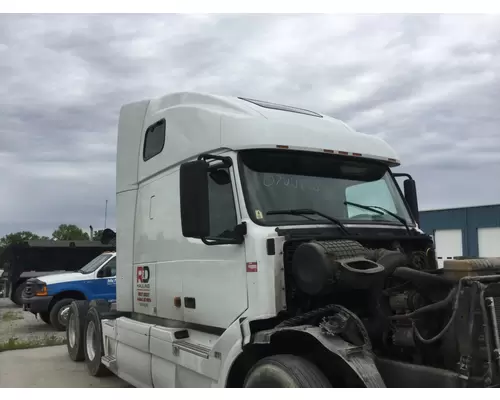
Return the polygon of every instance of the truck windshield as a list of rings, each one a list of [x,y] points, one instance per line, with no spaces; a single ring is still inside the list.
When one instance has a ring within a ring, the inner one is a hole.
[[[363,159],[358,160],[327,154],[278,150],[248,150],[240,153],[240,167],[244,193],[249,214],[256,223],[267,225],[330,223],[327,219],[315,215],[308,219],[295,215],[267,215],[268,211],[280,210],[311,209],[333,217],[345,223],[379,223],[401,225],[401,219],[406,220],[408,225],[414,225],[401,195],[387,166],[379,162]],[[361,208],[348,203],[355,203],[372,207],[381,207],[400,217],[399,220],[388,213],[373,209]]]
[[[83,274],[89,274],[93,272],[106,261],[113,256],[111,255],[113,254],[101,254],[92,260],[83,267],[77,272],[79,272]]]

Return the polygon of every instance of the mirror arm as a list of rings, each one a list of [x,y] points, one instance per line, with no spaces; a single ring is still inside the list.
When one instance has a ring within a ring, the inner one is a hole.
[[[202,237],[201,240],[205,245],[214,245],[235,244],[241,244],[241,243],[238,239],[234,238],[228,238],[208,237]]]
[[[243,222],[237,225],[236,226],[234,230],[237,236],[243,238],[246,236],[247,232],[247,226],[246,222]]]
[[[244,239],[242,237],[238,238],[230,238],[210,237],[202,237],[201,240],[205,245],[215,245],[236,244],[242,244]]]
[[[405,177],[411,180],[414,180],[410,174],[406,173],[393,173],[393,176],[396,177]]]
[[[214,155],[209,154],[207,153],[203,153],[205,154],[201,154],[198,156],[198,160],[202,161],[215,160],[222,161],[224,165],[228,168],[232,166],[233,162],[231,158],[226,156],[225,157]]]
[[[200,238],[202,242],[206,245],[212,245],[235,244],[242,244],[244,241],[244,237],[247,232],[247,227],[246,222],[242,222],[242,223],[237,225],[234,229],[234,232],[236,237],[232,238],[208,237],[204,237]]]

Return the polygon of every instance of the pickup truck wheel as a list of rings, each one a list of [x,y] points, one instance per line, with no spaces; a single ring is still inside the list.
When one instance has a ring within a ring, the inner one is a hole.
[[[24,282],[17,286],[14,292],[11,297],[12,302],[17,305],[20,306],[22,306],[22,294],[26,286],[26,283]]]
[[[76,361],[82,361],[85,359],[83,338],[84,336],[85,319],[88,309],[88,302],[84,300],[77,300],[72,302],[68,311],[68,321],[66,327],[66,340],[68,353],[71,360]]]
[[[40,314],[39,312],[40,319],[45,323],[50,325],[51,324],[50,317],[50,313],[48,312],[41,312]]]
[[[244,385],[245,388],[331,388],[332,386],[329,381],[316,365],[303,358],[292,355],[282,354],[284,355],[276,355],[264,358],[258,362],[254,366],[247,375]]]
[[[73,302],[73,299],[65,298],[58,301],[54,304],[50,310],[50,320],[51,324],[56,330],[61,331],[66,331],[66,322],[67,312],[71,303]]]
[[[90,307],[87,313],[85,321],[84,350],[86,366],[89,373],[92,376],[98,377],[111,375],[113,373],[102,363],[101,359],[104,354],[101,320],[98,310],[94,307]]]

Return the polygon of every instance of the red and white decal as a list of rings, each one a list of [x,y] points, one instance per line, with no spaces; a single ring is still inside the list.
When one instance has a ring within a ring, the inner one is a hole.
[[[246,271],[249,272],[256,272],[258,271],[258,267],[257,262],[247,262],[246,267]]]
[[[147,266],[138,266],[136,270],[136,298],[137,302],[141,305],[146,305],[152,302],[151,297],[150,274],[150,268]]]

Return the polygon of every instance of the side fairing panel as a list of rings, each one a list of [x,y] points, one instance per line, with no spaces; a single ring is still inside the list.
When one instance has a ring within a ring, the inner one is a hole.
[[[118,128],[116,174],[116,189],[117,193],[116,204],[116,228],[117,235],[116,239],[118,252],[117,259],[117,310],[122,311],[132,311],[133,306],[132,289],[132,284],[134,240],[135,233],[134,228],[139,166],[139,149],[144,130],[143,126],[149,102],[147,100],[124,105],[120,111]]]
[[[149,101],[142,101],[123,106],[120,112],[118,127],[117,150],[116,173],[116,192],[120,193],[137,187],[139,167],[139,150],[142,136],[144,131],[143,126],[146,113],[148,107]]]
[[[116,287],[117,309],[124,312],[133,311],[133,264],[134,242],[134,222],[137,190],[131,190],[117,194],[117,206],[116,211],[117,219],[117,252]]]

